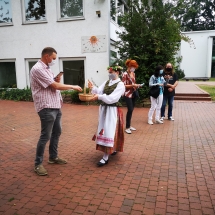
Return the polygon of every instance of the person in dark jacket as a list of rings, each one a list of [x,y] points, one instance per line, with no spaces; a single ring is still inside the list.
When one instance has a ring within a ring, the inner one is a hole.
[[[174,119],[172,116],[173,103],[175,94],[175,89],[178,84],[178,79],[177,75],[174,71],[174,68],[172,64],[171,63],[167,63],[164,68],[164,77],[167,82],[166,86],[164,87],[163,100],[162,106],[161,109],[161,119],[159,120],[163,121],[165,117],[165,108],[168,101],[168,115],[167,113],[168,120],[174,121]]]

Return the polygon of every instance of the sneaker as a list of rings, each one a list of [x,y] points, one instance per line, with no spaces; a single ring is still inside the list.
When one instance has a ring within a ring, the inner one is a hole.
[[[175,120],[172,118],[172,116],[168,118],[168,120],[173,121]]]
[[[131,132],[132,131],[136,131],[137,130],[133,127],[130,127]]]
[[[48,163],[51,164],[66,164],[67,162],[67,161],[58,157],[54,159],[49,159]]]
[[[158,124],[163,124],[163,121],[162,121],[158,119],[154,121]]]
[[[148,124],[153,125],[153,124],[152,120],[148,120]]]
[[[163,121],[164,119],[164,117],[162,117],[161,116],[160,121]]]
[[[131,134],[132,133],[130,129],[131,128],[128,128],[124,131],[128,134]]]
[[[35,166],[34,170],[38,175],[43,176],[44,176],[48,174],[46,169],[44,168],[42,164]]]

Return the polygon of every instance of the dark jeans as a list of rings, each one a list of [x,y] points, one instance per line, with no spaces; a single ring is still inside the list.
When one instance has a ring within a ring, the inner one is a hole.
[[[172,115],[173,104],[174,96],[169,96],[163,95],[163,101],[161,111],[161,117],[165,117],[165,109],[167,101],[168,101],[168,117],[169,119]]]
[[[46,143],[50,140],[49,151],[49,158],[51,159],[55,159],[58,155],[58,148],[59,136],[60,138],[62,128],[61,127],[61,115],[62,117],[61,109],[56,109],[46,108],[41,110],[38,114],[40,118],[41,124],[41,133],[40,138],[37,145],[36,153],[35,166],[41,164],[43,161],[44,150],[45,150]]]
[[[136,98],[129,98],[125,96],[124,95],[124,99],[126,103],[128,111],[127,110],[126,119],[126,128],[130,128],[132,115],[135,104]]]

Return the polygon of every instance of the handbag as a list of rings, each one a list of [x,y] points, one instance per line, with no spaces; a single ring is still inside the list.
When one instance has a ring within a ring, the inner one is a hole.
[[[148,94],[154,98],[157,98],[159,96],[160,92],[160,87],[161,86],[158,85],[150,87],[149,93]]]
[[[136,89],[134,92],[133,90],[132,97],[133,98],[139,98],[139,93]]]

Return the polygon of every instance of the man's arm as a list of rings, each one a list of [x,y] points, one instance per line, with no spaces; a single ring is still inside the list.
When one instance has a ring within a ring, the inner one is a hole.
[[[48,86],[52,87],[51,88],[58,90],[70,90],[71,89],[76,90],[80,92],[83,91],[81,87],[77,85],[68,85],[56,82],[54,82]]]

